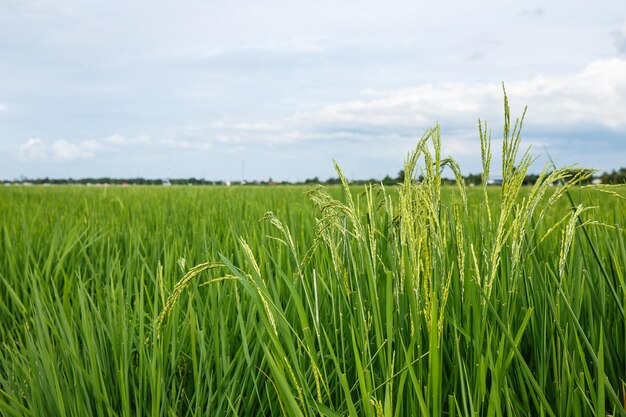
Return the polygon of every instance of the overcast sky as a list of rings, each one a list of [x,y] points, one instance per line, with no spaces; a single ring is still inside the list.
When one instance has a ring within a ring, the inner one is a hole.
[[[333,175],[332,158],[336,159],[350,178],[369,178],[398,173],[405,155],[427,128],[440,122],[444,152],[459,160],[464,173],[478,172],[480,164],[477,118],[488,121],[493,130],[494,149],[501,138],[503,110],[501,85],[504,81],[515,116],[528,104],[523,140],[539,155],[547,149],[559,165],[578,164],[604,170],[626,166],[626,7],[623,0],[591,3],[584,1],[501,2],[298,0],[132,1],[0,0],[0,178],[35,177],[198,177],[229,180],[252,179],[301,180],[315,176],[325,179]]]

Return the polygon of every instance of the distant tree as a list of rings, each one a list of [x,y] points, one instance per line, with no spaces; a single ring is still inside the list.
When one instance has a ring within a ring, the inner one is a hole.
[[[525,185],[534,185],[537,181],[539,179],[539,175],[537,174],[529,174],[525,176],[523,183]]]
[[[602,183],[611,184],[622,184],[626,183],[626,168],[623,167],[618,170],[613,170],[609,173],[605,172],[600,176]]]
[[[478,185],[482,183],[482,175],[480,174],[470,174],[465,177],[465,181],[466,185]]]

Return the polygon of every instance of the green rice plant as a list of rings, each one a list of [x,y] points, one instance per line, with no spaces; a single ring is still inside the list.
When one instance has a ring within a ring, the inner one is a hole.
[[[580,187],[586,171],[572,177],[570,170],[546,166],[534,187],[521,186],[533,158],[528,150],[520,153],[522,120],[511,123],[506,95],[501,187],[487,186],[492,160],[490,134],[485,123],[478,122],[483,164],[483,186],[466,189],[456,160],[441,155],[440,126],[428,130],[405,160],[405,181],[397,186],[351,187],[337,164],[340,187],[265,187],[78,188],[68,187],[0,189],[0,264],[0,415],[194,416],[237,415],[336,416],[401,416],[626,415],[626,403],[625,236],[626,188]],[[454,187],[441,186],[443,169],[450,168],[458,182]]]
[[[397,198],[389,196],[384,187],[366,187],[356,202],[341,169],[335,164],[344,189],[344,202],[335,199],[321,186],[310,193],[317,210],[317,237],[311,246],[299,251],[289,230],[272,213],[265,216],[282,236],[273,238],[292,254],[292,275],[280,269],[265,278],[249,245],[242,241],[246,262],[238,267],[223,259],[253,300],[263,325],[257,331],[257,338],[264,347],[264,358],[283,413],[290,415],[342,414],[361,415],[528,414],[557,415],[559,410],[603,414],[608,390],[613,412],[623,414],[617,394],[618,380],[610,381],[605,373],[603,322],[598,335],[598,356],[575,314],[562,314],[562,303],[572,313],[568,295],[563,288],[570,249],[576,233],[577,219],[586,209],[580,204],[571,216],[566,215],[546,232],[541,240],[561,228],[560,256],[535,256],[542,248],[535,235],[550,212],[570,189],[588,177],[569,175],[569,168],[542,171],[536,185],[529,190],[521,186],[533,159],[527,151],[518,159],[522,121],[518,120],[511,131],[506,94],[502,166],[503,178],[498,207],[490,208],[487,185],[491,154],[486,129],[480,125],[483,160],[483,200],[477,208],[488,213],[486,219],[478,215],[481,227],[493,234],[477,238],[460,171],[453,158],[441,159],[439,126],[428,131],[405,161],[405,183],[398,188]],[[582,362],[591,358],[594,366],[559,371],[573,382],[571,371],[582,368],[589,392],[572,382],[567,393],[553,376],[560,366],[555,360]],[[447,164],[456,175],[458,188],[452,208],[442,205],[441,172]],[[563,323],[547,321],[546,303]],[[423,182],[414,181],[420,159]],[[277,248],[257,256],[272,259]],[[617,331],[623,335],[623,314]],[[544,311],[543,317],[535,315],[538,308]],[[590,315],[598,306],[588,305]],[[297,253],[307,253],[301,261]]]

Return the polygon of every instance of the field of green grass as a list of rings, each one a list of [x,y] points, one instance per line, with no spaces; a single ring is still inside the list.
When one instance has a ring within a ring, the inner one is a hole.
[[[386,188],[222,187],[3,187],[0,194],[0,414],[4,416],[442,416],[555,416],[626,415],[626,281],[626,188],[581,188],[561,170],[553,170],[534,187],[520,186],[528,165],[524,155],[518,156],[515,130],[505,142],[502,187],[440,187],[440,167],[457,165],[438,156],[438,129],[426,136],[406,162],[407,179],[421,172],[426,179]],[[488,141],[483,138],[483,154],[488,164]]]

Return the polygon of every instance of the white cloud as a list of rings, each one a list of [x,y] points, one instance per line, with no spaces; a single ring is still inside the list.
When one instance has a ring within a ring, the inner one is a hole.
[[[211,144],[215,142],[232,145],[261,144],[271,145],[292,142],[297,142],[295,129],[297,128],[291,120],[273,121],[260,121],[248,122],[232,121],[223,119],[214,121],[203,125],[184,128],[179,130],[175,136],[181,139],[169,140],[162,140],[158,142],[173,147],[203,150],[210,148]],[[174,142],[180,142],[179,146]]]
[[[141,146],[146,146],[160,143],[164,145],[170,145],[170,141],[162,141],[154,142],[150,137],[143,135],[129,138],[117,133],[104,138],[72,142],[65,140],[57,140],[52,144],[53,157],[58,160],[64,160],[83,159],[95,157],[96,155],[125,148]]]
[[[111,135],[101,140],[104,143],[115,145],[125,145],[127,142],[126,138],[122,135],[117,133],[112,135]]]
[[[444,83],[428,83],[392,90],[366,89],[354,100],[334,103],[306,113],[298,113],[282,118],[245,118],[234,120],[227,117],[206,124],[183,128],[172,128],[156,137],[142,136],[126,136],[118,132],[98,139],[75,141],[61,139],[47,144],[38,138],[30,138],[18,148],[21,160],[42,160],[47,158],[59,161],[66,161],[95,158],[102,160],[129,150],[156,155],[210,151],[221,152],[258,152],[262,148],[287,155],[291,150],[298,148],[334,155],[340,149],[347,153],[375,158],[396,156],[411,148],[424,131],[439,121],[441,125],[444,153],[467,159],[477,159],[477,118],[488,120],[494,131],[494,140],[498,139],[502,123],[503,94],[501,83],[448,82]],[[525,131],[529,139],[524,143],[542,147],[563,146],[567,137],[568,144],[573,133],[582,132],[577,138],[595,135],[598,146],[626,137],[626,59],[614,58],[595,61],[576,72],[559,76],[546,75],[506,82],[506,89],[512,105],[512,117],[520,116],[524,105],[529,107]],[[599,137],[608,132],[610,138]]]
[[[7,110],[7,106],[1,103],[0,104],[0,112],[3,112]]]
[[[320,124],[346,123],[359,124],[366,126],[387,126],[402,125],[409,126],[433,124],[442,117],[450,118],[454,120],[459,116],[468,114],[477,115],[482,107],[492,101],[501,94],[501,87],[494,85],[477,85],[448,83],[439,85],[425,84],[389,92],[376,99],[358,100],[326,106],[316,114],[312,115],[312,120]]]
[[[365,144],[367,152],[378,153],[398,152],[398,148],[407,149],[429,128],[438,122],[442,125],[443,145],[446,151],[456,155],[470,155],[476,153],[477,119],[487,120],[494,129],[494,139],[498,138],[502,126],[503,92],[501,83],[442,83],[418,85],[390,91],[366,89],[360,99],[328,105],[310,113],[301,113],[278,120],[250,120],[246,122],[223,119],[205,125],[182,129],[171,136],[177,140],[159,140],[154,143],[171,148],[205,150],[213,144],[223,146],[254,145],[264,147],[292,147],[307,143],[331,151],[339,144]],[[506,87],[511,104],[513,118],[521,116],[525,104],[529,107],[525,132],[533,132],[525,143],[543,147],[550,143],[550,137],[569,137],[575,130],[626,132],[626,60],[610,59],[593,62],[577,73],[561,76],[541,75],[530,79],[507,82]]]
[[[461,127],[465,126],[473,128],[477,117],[500,123],[503,93],[500,84],[443,83],[439,84],[425,84],[388,92],[377,97],[330,105],[313,115],[305,116],[319,125],[336,126],[346,125],[366,127],[385,126],[426,127],[438,121],[445,126]],[[626,60],[615,58],[591,63],[579,73],[557,77],[541,75],[531,79],[508,82],[506,87],[510,100],[519,108],[522,103],[529,106],[529,121],[535,126],[549,126],[557,129],[582,125],[599,126],[611,129],[626,129]]]
[[[27,139],[27,141],[21,145],[20,144],[18,155],[21,160],[43,160],[47,159],[46,146],[40,138],[34,138],[32,137]]]
[[[498,135],[502,121],[502,86],[498,83],[440,83],[436,84],[423,84],[395,90],[365,90],[360,99],[328,105],[310,113],[302,113],[276,120],[236,120],[222,119],[198,126],[176,129],[161,138],[153,139],[147,136],[127,137],[119,133],[95,140],[76,141],[58,140],[53,143],[49,153],[53,159],[64,161],[90,158],[121,149],[150,149],[154,152],[185,150],[206,151],[216,144],[223,146],[259,145],[265,147],[294,146],[305,143],[317,143],[330,148],[339,143],[365,143],[374,152],[383,152],[411,144],[429,128],[439,121],[443,131],[444,148],[457,155],[472,154],[475,148],[477,118],[487,120],[494,128],[494,140]],[[578,128],[592,129],[599,128],[620,132],[626,129],[626,60],[617,58],[593,62],[577,73],[563,76],[540,75],[530,79],[507,82],[506,87],[512,106],[512,117],[519,116],[525,104],[530,108],[525,126],[534,129],[535,144],[546,144],[546,138],[555,134],[566,134]],[[45,155],[45,145],[39,140],[25,147],[21,154]],[[28,152],[30,148],[38,149],[40,153]]]
[[[18,151],[18,155],[21,160],[42,160],[47,159],[49,155],[53,160],[62,161],[69,161],[79,159],[86,159],[93,158],[104,153],[131,147],[138,147],[156,144],[162,147],[167,147],[190,148],[186,143],[176,145],[175,141],[167,140],[163,140],[155,142],[145,135],[128,138],[118,133],[100,139],[96,139],[77,141],[72,141],[61,139],[54,141],[51,145],[38,138],[29,138],[25,143],[21,144]]]
[[[100,142],[93,140],[78,142],[71,142],[64,140],[57,140],[52,145],[52,153],[54,159],[66,161],[69,160],[90,158],[94,157],[99,150],[103,148]]]
[[[441,123],[443,152],[468,160],[479,160],[479,148],[477,141],[477,119],[487,120],[493,129],[494,153],[498,153],[503,114],[503,92],[501,83],[440,83],[436,84],[423,84],[395,90],[364,90],[359,99],[327,105],[316,111],[295,114],[282,119],[237,121],[223,119],[201,126],[180,130],[174,136],[181,143],[157,141],[172,148],[203,150],[214,144],[219,148],[236,150],[240,147],[278,149],[285,154],[296,148],[323,150],[327,155],[334,155],[338,149],[373,157],[390,157],[400,155],[413,147],[420,136],[437,122]],[[529,108],[524,131],[524,144],[539,148],[549,148],[563,155],[571,140],[586,141],[592,136],[599,146],[607,147],[618,138],[626,134],[626,61],[618,58],[592,62],[578,72],[563,76],[543,75],[505,83],[514,118],[521,115],[525,104]]]

